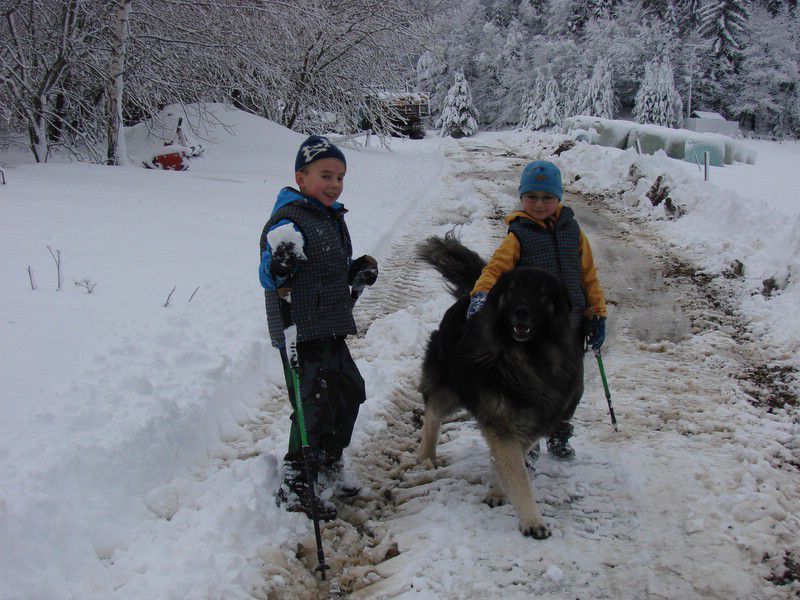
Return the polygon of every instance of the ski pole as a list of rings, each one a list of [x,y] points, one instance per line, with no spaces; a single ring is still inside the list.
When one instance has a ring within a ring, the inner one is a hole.
[[[310,503],[317,550],[318,565],[315,570],[320,572],[322,581],[326,580],[326,570],[331,568],[325,563],[324,550],[322,544],[315,488],[315,483],[312,471],[312,465],[313,459],[309,445],[305,424],[300,388],[299,363],[297,353],[297,346],[296,325],[292,322],[290,306],[291,300],[291,290],[283,288],[279,293],[279,300],[284,327],[285,346],[281,350],[289,367],[293,390],[290,390],[290,400],[294,407],[301,438],[301,447]]]
[[[612,424],[615,431],[618,431],[616,417],[612,405],[610,392],[601,355],[601,350],[599,348],[593,350],[595,357],[596,357],[604,389],[609,411]]]

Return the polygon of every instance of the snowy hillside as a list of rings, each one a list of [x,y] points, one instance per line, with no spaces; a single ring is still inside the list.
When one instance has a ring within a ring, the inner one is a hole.
[[[513,208],[518,173],[529,159],[549,157],[564,137],[505,131],[455,140],[393,141],[391,150],[344,146],[348,167],[343,200],[357,255],[368,251],[381,263],[381,277],[355,307],[360,334],[349,342],[368,388],[348,458],[370,490],[323,530],[332,582],[323,585],[313,578],[313,538],[308,520],[275,507],[276,470],[287,443],[289,416],[279,358],[269,345],[257,269],[257,240],[280,186],[292,184],[293,157],[303,136],[251,115],[214,105],[219,127],[195,134],[207,149],[184,173],[76,164],[31,165],[5,154],[7,186],[0,186],[0,328],[0,541],[0,598],[313,598],[339,591],[366,598],[400,597],[789,598],[800,590],[796,574],[784,577],[784,565],[797,565],[800,451],[796,408],[800,321],[797,316],[800,230],[798,145],[761,143],[759,165],[715,168],[708,184],[691,164],[581,144],[552,159],[561,166],[578,217],[592,243],[611,306],[606,361],[621,432],[611,431],[596,367],[587,357],[587,390],[576,417],[576,462],[564,466],[544,454],[531,478],[554,538],[539,542],[521,537],[512,510],[482,505],[488,459],[484,443],[468,419],[445,425],[442,450],[446,466],[430,471],[414,466],[419,420],[418,368],[426,339],[450,301],[438,275],[413,260],[414,243],[458,224],[463,241],[486,257],[504,232],[498,217]],[[675,220],[645,195],[660,174],[685,215]],[[141,127],[128,131],[128,152],[141,158],[162,144]],[[56,268],[47,246],[61,252],[62,289],[56,292]],[[741,276],[725,275],[734,259],[745,265]],[[777,281],[772,295],[761,295],[764,278]],[[74,281],[97,283],[91,295]]]

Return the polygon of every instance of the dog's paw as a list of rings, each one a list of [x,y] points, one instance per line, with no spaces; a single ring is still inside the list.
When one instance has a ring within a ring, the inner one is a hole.
[[[484,498],[483,502],[489,506],[493,508],[501,506],[506,504],[506,498],[503,492],[495,489],[491,489]]]
[[[520,529],[524,536],[540,540],[545,539],[551,536],[551,531],[545,523],[541,521],[537,521],[529,524],[520,523]]]
[[[431,458],[423,458],[419,457],[417,461],[413,468],[415,470],[422,470],[435,469],[439,467],[440,463],[435,457]]]

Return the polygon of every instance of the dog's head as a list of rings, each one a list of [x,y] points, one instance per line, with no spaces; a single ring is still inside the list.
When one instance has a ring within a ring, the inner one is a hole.
[[[501,331],[516,341],[522,343],[548,336],[569,327],[569,316],[571,309],[571,301],[567,289],[555,276],[544,270],[533,268],[518,268],[501,275],[487,298],[487,304],[494,313]]]

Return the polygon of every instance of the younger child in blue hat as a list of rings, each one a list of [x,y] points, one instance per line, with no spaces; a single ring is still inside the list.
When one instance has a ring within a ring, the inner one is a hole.
[[[300,392],[309,447],[313,454],[312,475],[333,485],[336,491],[351,495],[357,493],[360,486],[342,475],[342,453],[349,443],[360,405],[366,400],[364,382],[345,342],[346,336],[357,332],[352,313],[355,301],[365,286],[374,284],[378,274],[377,261],[366,255],[353,260],[351,240],[344,218],[346,210],[338,200],[343,190],[347,166],[343,152],[325,137],[311,135],[300,146],[295,159],[295,180],[299,189],[285,187],[279,193],[270,217],[263,229],[260,242],[260,282],[264,288],[269,331],[273,346],[279,348],[293,409],[295,396],[289,361],[295,347],[300,384]],[[288,451],[284,458],[284,478],[277,499],[290,510],[311,513],[310,495],[305,475],[299,424],[293,411]],[[317,514],[325,521],[336,517],[336,507],[331,503],[317,497]]]
[[[522,173],[518,190],[522,209],[512,213],[504,219],[508,227],[508,233],[489,261],[472,290],[468,316],[475,314],[484,303],[487,295],[501,274],[518,266],[542,268],[555,274],[568,289],[572,303],[571,321],[582,340],[587,334],[589,345],[598,350],[605,340],[606,304],[595,266],[590,245],[575,219],[573,210],[561,203],[563,192],[560,169],[552,162],[541,160],[527,164]],[[580,400],[583,391],[582,387],[563,416],[561,426],[547,442],[549,453],[560,460],[574,459],[574,451],[569,442],[573,429],[570,421]],[[531,458],[535,459],[539,449],[533,448]]]

